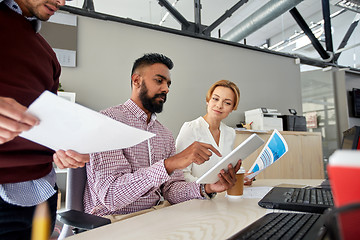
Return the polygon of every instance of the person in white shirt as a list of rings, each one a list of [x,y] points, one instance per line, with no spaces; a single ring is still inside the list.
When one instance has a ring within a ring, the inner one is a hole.
[[[236,110],[239,103],[240,93],[239,89],[234,82],[226,80],[221,80],[214,83],[209,89],[206,96],[207,109],[207,113],[190,122],[185,122],[181,128],[176,141],[176,151],[181,152],[195,141],[211,144],[213,146],[223,155],[220,157],[215,154],[212,155],[209,160],[200,165],[192,163],[183,170],[186,182],[194,182],[213,166],[223,157],[229,154],[233,150],[235,138],[235,130],[221,122],[234,110]],[[245,178],[245,184],[250,186],[253,180]]]

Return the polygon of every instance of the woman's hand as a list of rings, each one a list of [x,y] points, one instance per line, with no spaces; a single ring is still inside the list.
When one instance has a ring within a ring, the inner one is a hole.
[[[248,175],[252,174],[252,171],[251,173],[245,173],[244,178],[244,185],[249,186],[251,186],[253,181],[254,181],[255,177],[251,178],[251,179],[246,176],[250,176]]]

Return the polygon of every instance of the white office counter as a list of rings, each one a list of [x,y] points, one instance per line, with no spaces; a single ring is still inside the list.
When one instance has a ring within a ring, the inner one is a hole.
[[[259,199],[250,199],[246,198],[235,200],[230,200],[225,197],[225,193],[220,193],[212,200],[192,200],[148,213],[128,219],[102,227],[73,236],[67,239],[101,240],[110,239],[182,239],[186,240],[193,239],[226,239],[272,210],[267,210],[258,206]],[[273,186],[284,183],[287,184],[299,184],[315,186],[319,185],[323,179],[259,179],[253,183],[253,186]]]

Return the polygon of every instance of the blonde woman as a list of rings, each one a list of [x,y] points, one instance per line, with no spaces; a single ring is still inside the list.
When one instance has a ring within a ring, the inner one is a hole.
[[[221,153],[223,157],[230,153],[234,146],[235,134],[235,130],[222,122],[232,111],[236,110],[239,103],[240,93],[239,89],[234,82],[226,80],[221,80],[214,83],[209,89],[206,96],[207,112],[204,116],[201,116],[192,121],[184,123],[180,131],[176,140],[176,151],[180,152],[187,148],[191,144],[195,141],[207,143],[212,145]],[[209,169],[217,163],[222,158],[213,153],[209,160],[200,165],[195,164],[193,163],[183,170],[186,181],[191,182],[195,181]],[[250,185],[252,180],[245,179],[245,184]]]

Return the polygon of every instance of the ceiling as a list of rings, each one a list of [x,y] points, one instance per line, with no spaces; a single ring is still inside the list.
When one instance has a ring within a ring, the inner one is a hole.
[[[161,25],[168,28],[181,29],[180,23],[170,14],[166,17],[164,22],[161,21],[168,12],[165,7],[161,7],[157,0],[93,0],[95,11],[124,18],[129,18],[135,20],[152,24]],[[288,39],[297,32],[301,32],[301,28],[296,23],[291,15],[288,11],[268,23],[267,23],[246,37],[246,44],[253,46],[261,46],[270,38],[270,46],[282,40]],[[262,8],[265,4],[275,0],[249,0],[216,28],[211,32],[211,36],[217,38],[225,34],[252,14]],[[201,0],[201,24],[207,26],[211,24],[240,0]],[[295,6],[309,26],[322,20],[322,0],[305,0]],[[347,21],[332,19],[333,35],[338,33],[338,37],[333,37],[334,50],[336,50],[346,31],[349,27],[356,13],[349,11],[343,11],[341,20],[346,16]],[[168,0],[169,3],[174,5],[178,12],[190,22],[194,22],[194,1],[188,0]],[[356,46],[346,59],[343,57],[339,59],[339,63],[353,67],[360,67],[359,58],[354,62],[354,54],[360,56],[360,47]],[[310,48],[299,50],[299,54],[314,58],[321,59],[310,43]],[[67,5],[81,8],[85,0],[74,0],[66,2]],[[330,14],[343,9],[330,4]],[[354,33],[351,39],[360,39],[359,30],[359,26]],[[293,53],[294,46],[280,51]],[[349,44],[358,44],[360,40],[351,40]],[[336,31],[335,27],[342,29]],[[241,39],[240,43],[245,42]]]
[[[93,0],[95,11],[117,16],[123,17],[154,24],[159,24],[166,13],[167,9],[159,5],[157,0]],[[247,39],[248,44],[255,45],[259,45],[265,42],[267,38],[277,34],[283,29],[287,29],[292,25],[296,24],[291,16],[288,12],[277,18],[254,33]],[[212,36],[217,37],[219,28],[223,35],[228,31],[264,5],[269,0],[250,0],[242,6],[227,19],[217,28],[212,32]],[[208,26],[240,0],[202,0],[201,23]],[[321,11],[321,0],[305,0],[296,7],[306,20],[317,12]],[[168,0],[169,3],[176,2],[175,8],[189,21],[194,22],[194,1],[190,0]],[[180,25],[170,14],[166,19],[162,26],[178,29],[182,29]],[[84,0],[67,1],[67,5],[82,7]],[[316,19],[318,22],[320,19]]]

